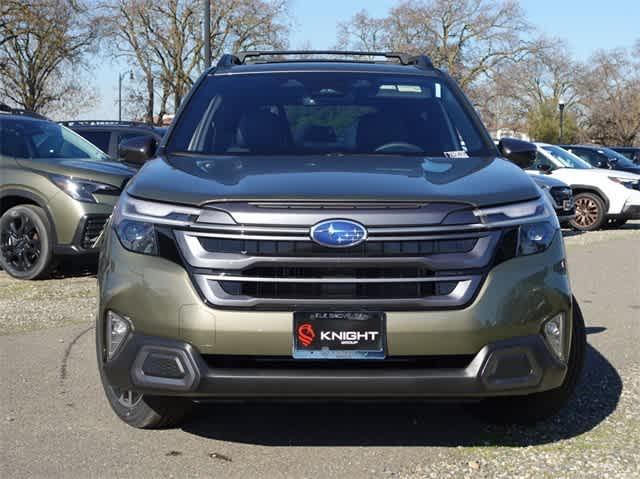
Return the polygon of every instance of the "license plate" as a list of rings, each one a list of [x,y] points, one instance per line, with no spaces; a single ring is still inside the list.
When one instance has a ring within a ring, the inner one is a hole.
[[[293,357],[300,359],[383,359],[385,355],[386,334],[385,327],[385,314],[380,312],[295,312],[294,316],[293,329]]]

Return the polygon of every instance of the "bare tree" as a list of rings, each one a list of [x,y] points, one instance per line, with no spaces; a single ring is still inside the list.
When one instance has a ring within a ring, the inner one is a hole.
[[[0,64],[2,68],[2,80],[0,84],[0,95],[16,105],[29,110],[46,113],[63,106],[75,105],[74,111],[88,106],[87,100],[91,96],[77,93],[85,90],[80,75],[85,66],[86,55],[96,43],[100,33],[100,19],[92,15],[84,3],[77,0],[33,0],[17,3],[10,0],[3,0],[3,16],[0,25]]]
[[[496,68],[487,74],[485,81],[474,92],[475,97],[484,99],[481,108],[484,118],[491,118],[490,129],[506,129],[516,132],[526,132],[533,138],[546,141],[558,142],[560,129],[558,104],[562,101],[565,105],[566,118],[564,139],[577,139],[578,133],[576,125],[577,119],[583,113],[577,86],[584,73],[582,65],[572,60],[571,56],[565,44],[557,40],[540,40],[536,53],[518,62],[507,63]]]
[[[112,52],[115,57],[125,57],[134,65],[141,69],[146,80],[147,98],[147,118],[152,118],[156,88],[161,87],[159,121],[171,105],[176,109],[203,68],[202,0],[169,0],[162,2],[147,0],[105,0],[100,6],[111,16]],[[278,47],[285,45],[289,26],[283,21],[287,7],[287,0],[211,0],[211,46],[213,56],[218,57],[226,50],[236,50],[249,48]]]
[[[386,49],[390,45],[388,19],[383,19],[373,18],[369,16],[366,10],[361,10],[352,17],[349,21],[338,24],[338,37],[337,48],[358,50],[359,51],[378,51]]]
[[[152,123],[153,119],[155,99],[154,80],[156,73],[152,49],[149,39],[141,25],[140,16],[152,3],[144,0],[138,1],[117,0],[102,5],[102,9],[106,14],[108,30],[108,34],[111,40],[108,44],[113,55],[118,58],[123,57],[142,74],[144,79],[146,95],[143,95],[137,86],[134,93],[129,92],[127,104],[143,102],[146,106],[144,110],[144,117],[147,122]],[[142,113],[139,105],[126,107],[126,112],[131,115],[134,111],[136,115]]]
[[[579,87],[581,95],[581,103],[586,110],[586,117],[585,126],[589,135],[592,140],[602,144],[617,145],[632,145],[640,138],[640,70],[637,63],[633,60],[632,52],[622,49],[596,52],[587,63],[587,70]]]
[[[459,83],[463,88],[470,88],[486,75],[504,63],[518,61],[537,50],[537,42],[528,37],[535,31],[527,21],[517,1],[510,0],[405,0],[390,10],[389,16],[381,19],[371,17],[363,10],[348,21],[339,25],[339,46],[349,48],[372,48],[428,54],[436,66],[446,69]]]

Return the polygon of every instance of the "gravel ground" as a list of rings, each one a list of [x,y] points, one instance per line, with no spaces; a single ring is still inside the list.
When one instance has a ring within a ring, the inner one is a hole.
[[[45,281],[17,283],[0,271],[0,372],[0,477],[271,477],[516,478],[640,478],[640,347],[640,221],[620,229],[579,235],[565,232],[570,272],[575,293],[585,314],[589,344],[586,368],[575,398],[559,416],[530,428],[490,426],[478,420],[460,405],[436,403],[377,404],[373,403],[241,403],[201,405],[193,418],[180,429],[161,431],[137,431],[119,422],[109,409],[97,378],[91,325],[95,306],[95,277],[71,275]]]
[[[56,327],[77,323],[85,323],[93,320],[97,306],[96,297],[97,288],[95,277],[83,272],[73,272],[58,275],[51,279],[36,281],[16,281],[12,279],[4,272],[0,270],[0,335],[45,328]]]

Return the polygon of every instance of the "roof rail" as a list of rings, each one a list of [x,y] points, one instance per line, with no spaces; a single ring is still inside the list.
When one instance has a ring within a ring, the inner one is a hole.
[[[255,58],[263,56],[278,56],[301,55],[337,55],[341,56],[372,57],[382,57],[388,59],[397,59],[403,65],[412,65],[424,69],[429,69],[433,68],[433,64],[429,57],[425,55],[418,55],[416,56],[400,52],[355,51],[323,50],[274,50],[270,51],[249,51],[241,52],[235,55],[225,54],[218,63],[219,67],[229,68],[235,65],[245,64],[248,58]]]
[[[128,126],[147,127],[151,128],[154,126],[144,122],[129,120],[125,121],[111,120],[68,120],[57,122],[60,124],[66,126]]]
[[[4,103],[0,103],[0,112],[3,113],[22,116],[39,119],[46,120],[50,120],[46,117],[38,113],[28,110],[23,109],[13,108],[9,106]]]
[[[239,65],[243,63],[236,55],[230,54],[224,54],[217,63],[216,68],[220,69],[221,68],[229,68],[235,65]]]

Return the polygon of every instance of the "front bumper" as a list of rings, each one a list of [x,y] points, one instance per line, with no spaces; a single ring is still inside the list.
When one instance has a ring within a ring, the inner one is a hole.
[[[620,218],[630,220],[640,219],[640,204],[627,204],[623,209]]]
[[[104,317],[108,309],[131,319],[133,333],[115,359],[102,364],[110,384],[147,393],[212,397],[445,397],[526,394],[560,386],[566,370],[551,354],[540,335],[543,323],[560,312],[571,318],[571,292],[565,265],[563,244],[559,233],[545,253],[510,259],[491,269],[472,304],[461,309],[408,311],[386,311],[387,354],[389,359],[467,356],[469,361],[455,367],[372,367],[352,362],[338,364],[332,361],[306,368],[304,361],[294,361],[286,367],[227,367],[211,361],[212,357],[291,358],[293,311],[225,310],[207,307],[183,266],[162,258],[135,254],[123,249],[115,235],[108,232],[99,271],[100,299],[97,329],[99,342],[104,330]],[[150,353],[170,356],[163,368],[175,376],[185,372],[185,377],[169,377],[170,381],[150,382],[143,368]],[[565,337],[568,344],[571,334],[569,321]],[[171,361],[171,357],[181,357],[180,364]]]
[[[55,230],[56,243],[53,250],[56,255],[97,255],[99,250],[92,245],[92,238],[96,237],[102,229],[111,213],[117,200],[116,196],[100,196],[101,203],[87,203],[74,200],[63,192],[59,192],[50,201],[47,206],[48,213]]]
[[[111,385],[150,394],[216,398],[317,398],[372,397],[383,398],[406,397],[484,397],[511,394],[527,394],[560,386],[566,373],[566,366],[555,359],[540,335],[518,337],[489,344],[477,353],[466,367],[433,369],[367,367],[361,363],[344,363],[338,368],[330,362],[306,368],[304,362],[276,368],[232,367],[230,363],[211,364],[191,345],[185,342],[133,334],[114,359],[104,365],[104,372]]]

